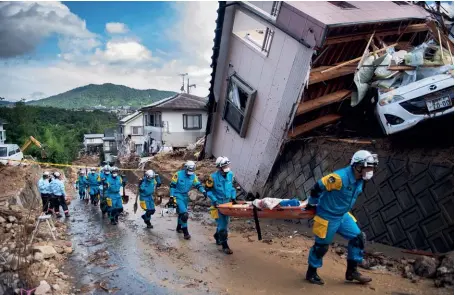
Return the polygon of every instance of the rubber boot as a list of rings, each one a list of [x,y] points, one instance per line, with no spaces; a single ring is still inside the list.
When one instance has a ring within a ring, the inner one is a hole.
[[[214,237],[217,245],[221,245],[221,242],[219,240],[219,236],[217,232],[214,234]]]
[[[117,225],[117,221],[116,223],[115,219],[111,219],[111,224],[113,225]]]
[[[189,240],[191,239],[191,235],[189,233],[188,228],[184,228],[182,229],[184,234],[184,239]]]
[[[56,213],[56,218],[60,218],[63,216],[59,213],[60,212]]]
[[[145,222],[147,226],[147,228],[153,228],[153,226],[150,221],[145,221]]]
[[[371,278],[363,275],[358,272],[357,267],[357,262],[351,260],[346,261],[348,262],[347,268],[346,275],[345,277],[347,281],[356,281],[362,284],[365,284],[371,282],[372,280]]]
[[[180,224],[179,223],[176,229],[177,233],[183,233],[183,231]]]
[[[319,276],[317,273],[317,268],[315,268],[311,266],[309,266],[306,275],[306,280],[313,284],[322,285],[325,283],[323,279],[319,277]]]
[[[68,217],[66,218],[70,217],[70,214],[69,213],[65,213],[65,217]]]
[[[231,255],[229,254],[233,254],[233,252],[229,247],[227,241],[223,243],[222,244],[223,248],[223,252],[226,254]]]

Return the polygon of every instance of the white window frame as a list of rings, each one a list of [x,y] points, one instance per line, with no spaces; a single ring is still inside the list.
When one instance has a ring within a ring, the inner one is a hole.
[[[202,114],[184,114],[182,115],[183,119],[183,129],[186,130],[201,130],[202,128]],[[189,117],[194,118],[192,117],[197,117],[198,119],[198,126],[196,127],[188,127],[188,119]]]
[[[162,118],[162,113],[160,112],[150,112],[146,114],[146,126],[157,127],[163,127]],[[153,115],[153,123],[151,119],[151,118]]]
[[[252,111],[254,106],[254,102],[256,97],[257,91],[255,90],[235,74],[229,78],[227,90],[226,91],[225,102],[222,119],[226,121],[239,135],[241,138],[245,138],[247,131]],[[244,111],[238,108],[234,103],[229,100],[229,92],[232,87],[236,87],[240,88],[248,94],[248,98],[246,106]],[[238,129],[230,120],[226,115],[230,104],[232,110],[239,112],[243,119],[241,126]]]

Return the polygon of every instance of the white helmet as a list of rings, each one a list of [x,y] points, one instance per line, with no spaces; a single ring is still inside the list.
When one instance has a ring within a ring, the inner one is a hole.
[[[223,160],[223,156],[222,158],[221,156],[217,158],[215,163],[217,168],[218,166],[219,168],[220,162]]]
[[[154,171],[152,170],[148,170],[145,172],[145,176],[149,179],[151,179],[155,177],[156,175]]]
[[[194,174],[195,170],[196,170],[196,166],[195,162],[191,161],[187,161],[184,166],[184,168],[188,174]]]
[[[351,166],[355,165],[359,165],[363,167],[375,167],[379,164],[377,154],[372,154],[371,152],[364,150],[358,150],[353,156],[351,160]]]
[[[43,174],[43,176],[49,177],[50,175],[51,174],[47,171],[44,171]]]
[[[230,161],[227,157],[223,157],[220,161],[218,165],[218,167],[222,168],[230,165]]]
[[[85,174],[85,171],[81,169],[79,172],[82,176],[83,175]]]
[[[111,170],[111,167],[107,165],[106,164],[103,168],[103,171],[106,173],[104,174],[109,174]]]
[[[95,167],[91,167],[90,169],[92,173],[95,173],[96,172],[96,168]]]
[[[54,177],[58,178],[58,176],[59,178],[61,174],[60,173],[60,172],[57,171],[53,173]]]

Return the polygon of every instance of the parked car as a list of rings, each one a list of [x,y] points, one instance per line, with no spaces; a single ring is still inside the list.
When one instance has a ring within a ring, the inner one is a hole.
[[[391,91],[384,93],[378,95],[378,103],[376,106],[376,115],[377,115],[383,130],[386,135],[393,134],[410,128],[425,120],[446,115],[454,112],[454,80],[453,75],[445,74],[438,75],[422,79]]]
[[[21,160],[23,159],[23,154],[17,144],[0,144],[0,163],[7,165],[10,160],[16,160],[11,162],[12,165],[19,165]]]

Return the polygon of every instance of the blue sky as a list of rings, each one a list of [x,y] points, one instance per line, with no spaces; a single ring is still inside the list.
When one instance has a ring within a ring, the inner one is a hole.
[[[187,72],[192,83],[196,83],[197,87],[193,93],[199,95],[207,95],[210,77],[210,59],[215,25],[217,2],[37,2],[0,2],[0,26],[6,30],[0,34],[0,44],[8,43],[0,49],[0,96],[10,100],[17,100],[21,98],[31,99],[49,96],[91,83],[100,84],[109,82],[141,89],[153,88],[178,91],[181,85],[178,73]]]

